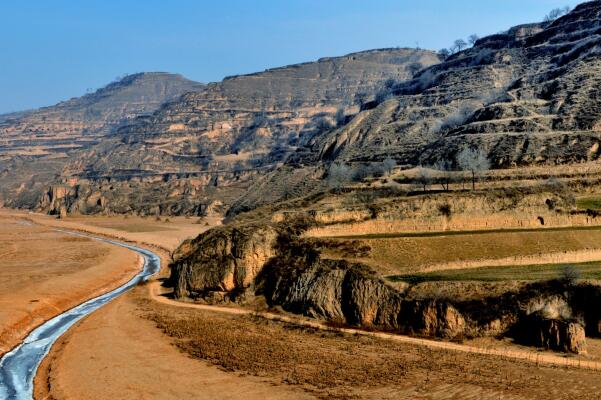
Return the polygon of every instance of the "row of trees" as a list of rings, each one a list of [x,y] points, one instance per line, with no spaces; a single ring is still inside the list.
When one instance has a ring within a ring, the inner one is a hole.
[[[388,175],[392,172],[396,165],[396,161],[389,157],[378,163],[372,163],[366,166],[365,165],[351,166],[345,163],[340,162],[332,163],[328,169],[327,178],[327,183],[330,188],[339,189],[345,182],[359,182],[370,177],[380,177]]]
[[[449,190],[450,184],[459,180],[464,181],[464,174],[469,174],[471,179],[472,189],[476,190],[476,181],[490,169],[491,165],[486,153],[480,149],[474,149],[466,148],[457,154],[455,163],[448,160],[441,160],[431,166],[426,167],[420,166],[415,176],[414,183],[425,191],[433,183],[438,182],[446,192]],[[454,169],[455,164],[460,170]]]
[[[455,40],[453,44],[448,48],[444,48],[439,50],[438,54],[444,59],[465,49],[469,46],[474,46],[479,38],[479,36],[475,34],[471,34],[466,40],[460,39]],[[561,8],[554,8],[544,17],[544,21],[547,22],[553,21],[569,13],[572,9],[568,6]]]
[[[460,179],[464,181],[465,173],[469,174],[473,190],[475,190],[477,180],[489,170],[491,165],[486,153],[480,149],[467,148],[458,153],[454,161],[442,160],[430,166],[420,166],[417,170],[413,183],[426,191],[430,185],[436,182],[440,184],[444,190],[449,191],[450,184]],[[327,175],[328,186],[333,189],[339,189],[345,182],[359,182],[368,177],[380,177],[389,175],[396,166],[396,161],[390,157],[379,163],[372,163],[368,165],[350,166],[344,163],[337,162],[330,165]]]
[[[454,41],[453,45],[448,48],[441,49],[438,53],[441,58],[445,59],[452,55],[461,51],[465,49],[469,46],[474,46],[479,38],[479,36],[475,34],[471,34],[467,39],[467,41],[463,39],[458,39]]]

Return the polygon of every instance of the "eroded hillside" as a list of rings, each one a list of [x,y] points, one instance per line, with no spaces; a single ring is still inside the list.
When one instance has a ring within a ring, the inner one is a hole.
[[[459,154],[466,149],[478,149],[490,162],[491,168],[519,168],[530,165],[546,165],[571,164],[597,160],[599,156],[601,105],[599,93],[601,59],[599,55],[601,20],[601,0],[582,4],[566,15],[554,21],[517,26],[507,31],[478,40],[473,47],[453,55],[443,62],[421,71],[411,80],[397,84],[375,102],[364,103],[362,110],[343,126],[313,137],[308,143],[305,150],[288,159],[287,165],[256,182],[233,206],[232,212],[238,212],[276,201],[314,192],[316,187],[323,189],[330,164],[344,165],[355,173],[369,170],[371,165],[389,159],[402,166],[429,166],[441,164],[452,170],[460,169],[457,160]],[[303,180],[290,178],[303,175]]]
[[[355,161],[382,159],[392,156],[401,164],[431,163],[441,159],[453,160],[456,153],[466,147],[477,147],[485,150],[495,166],[502,167],[536,163],[566,163],[597,159],[599,150],[601,111],[601,98],[599,94],[601,59],[599,52],[601,41],[601,2],[595,1],[580,5],[570,13],[552,22],[519,26],[479,40],[474,47],[454,55],[442,63],[420,72],[412,81],[402,83],[391,90],[391,97],[374,109],[361,113],[352,123],[330,135],[316,138],[313,148],[324,159]]]
[[[57,182],[59,189],[52,188],[35,207],[46,211],[57,212],[62,208],[69,212],[137,212],[145,214],[165,213],[198,214],[232,204],[254,182],[264,174],[275,169],[293,154],[306,149],[305,145],[313,136],[342,125],[359,109],[357,105],[374,99],[384,86],[410,79],[418,71],[440,61],[434,52],[411,49],[382,49],[268,70],[260,73],[226,78],[223,82],[210,84],[202,91],[187,94],[175,101],[168,102],[152,115],[142,117],[118,130],[114,136],[85,151],[76,154]]]
[[[10,114],[0,118],[0,200],[9,205],[33,208],[39,200],[40,192],[44,190],[62,174],[64,169],[70,167],[78,153],[86,151],[105,140],[117,127],[138,116],[153,112],[166,101],[172,100],[187,92],[204,89],[204,85],[186,79],[179,75],[164,73],[141,73],[128,76],[103,88],[79,98],[74,98],[53,106],[27,112]]]

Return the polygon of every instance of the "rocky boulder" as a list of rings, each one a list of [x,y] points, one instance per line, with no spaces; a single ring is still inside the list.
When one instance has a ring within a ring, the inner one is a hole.
[[[255,277],[262,269],[267,260],[275,255],[274,247],[276,242],[277,234],[276,230],[268,226],[256,226],[234,227],[230,226],[211,230],[184,244],[185,254],[176,252],[174,256],[175,260],[171,267],[171,280],[174,284],[176,297],[201,297],[211,292],[241,293],[253,285]]]
[[[423,301],[405,302],[402,314],[402,319],[410,332],[416,333],[421,335],[448,338],[454,338],[463,335],[466,330],[466,322],[464,316],[452,305],[447,302],[443,302],[431,300],[429,301]]]
[[[257,288],[258,294],[264,295],[269,304],[280,306],[290,312],[355,326],[370,327],[386,330],[430,336],[453,338],[464,334],[467,325],[463,316],[450,304],[446,302],[405,300],[403,294],[379,279],[368,266],[356,263],[350,263],[343,260],[326,260],[308,251],[297,250],[297,253],[310,254],[306,257],[296,258],[284,255],[272,259],[258,277]]]
[[[519,324],[515,327],[516,333],[516,339],[523,344],[539,347],[551,350],[580,354],[586,352],[585,328],[582,324],[575,320],[554,319],[546,318],[540,313],[535,313],[522,319]]]
[[[399,293],[375,277],[369,267],[340,260],[324,260],[317,258],[310,260],[302,260],[285,257],[273,259],[258,278],[257,286],[259,294],[263,294],[269,304],[280,306],[290,312],[357,326],[376,326],[387,329],[400,329],[399,316],[402,300]]]

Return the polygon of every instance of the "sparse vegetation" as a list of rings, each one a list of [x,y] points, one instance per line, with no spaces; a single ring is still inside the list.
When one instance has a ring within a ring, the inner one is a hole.
[[[562,8],[555,8],[550,11],[544,18],[545,23],[546,22],[550,22],[555,20],[567,14],[572,10],[569,6],[566,6]]]
[[[320,331],[252,317],[238,317],[192,310],[178,309],[162,306],[149,309],[147,304],[141,304],[146,316],[175,341],[180,349],[194,358],[207,361],[227,371],[261,377],[277,384],[295,385],[322,399],[376,398],[380,396],[382,388],[394,387],[401,393],[414,393],[415,382],[422,382],[419,390],[428,390],[433,387],[452,387],[464,394],[476,389],[475,396],[488,391],[501,392],[516,396],[543,397],[548,394],[550,381],[563,389],[576,379],[586,379],[586,385],[593,387],[597,380],[596,372],[590,372],[540,367],[530,363],[508,360],[498,357],[454,352],[372,338]],[[578,398],[584,399],[590,391],[584,391]]]
[[[457,155],[457,163],[461,169],[470,173],[472,180],[472,189],[476,190],[476,181],[483,174],[490,169],[490,162],[486,153],[481,149],[472,149],[466,148]]]

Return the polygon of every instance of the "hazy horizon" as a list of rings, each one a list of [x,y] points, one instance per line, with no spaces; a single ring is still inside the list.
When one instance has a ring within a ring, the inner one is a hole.
[[[514,0],[487,2],[462,0],[455,2],[432,1],[415,4],[409,1],[382,0],[376,4],[353,0],[324,2],[312,0],[281,3],[275,0],[261,0],[260,6],[239,0],[232,0],[211,4],[182,0],[166,4],[157,0],[148,1],[143,4],[129,0],[119,2],[112,0],[80,3],[64,0],[49,2],[36,0],[23,3],[0,4],[0,32],[7,40],[0,45],[4,60],[0,65],[0,114],[47,106],[81,95],[104,86],[119,76],[132,73],[162,71],[180,74],[190,79],[205,83],[219,81],[226,76],[256,72],[275,67],[378,48],[397,47],[417,47],[434,50],[449,46],[456,38],[465,38],[473,33],[484,36],[524,23],[540,21],[550,9],[567,5],[573,7],[581,1],[545,0]]]

